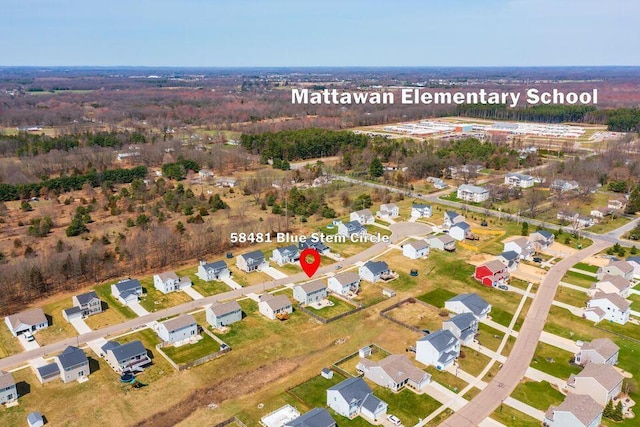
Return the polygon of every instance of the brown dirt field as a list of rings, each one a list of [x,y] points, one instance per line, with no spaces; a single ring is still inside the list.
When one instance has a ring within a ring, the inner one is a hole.
[[[476,266],[484,263],[490,260],[496,258],[492,255],[481,253],[479,254],[477,254],[473,255],[467,259],[467,262],[471,264]]]
[[[434,307],[429,307],[419,303],[407,303],[387,313],[390,316],[395,319],[415,327],[433,330],[431,331],[441,328],[443,319],[445,319],[439,315],[439,310]]]

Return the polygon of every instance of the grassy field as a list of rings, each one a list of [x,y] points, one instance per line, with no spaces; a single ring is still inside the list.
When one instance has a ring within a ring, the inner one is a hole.
[[[568,379],[571,374],[576,374],[580,372],[581,368],[569,363],[573,355],[572,353],[544,343],[539,342],[536,349],[531,365],[534,368],[561,379]]]
[[[522,380],[511,395],[514,398],[533,407],[546,412],[550,405],[558,405],[563,401],[565,396],[548,382],[544,381],[539,382],[524,380]]]
[[[565,287],[560,284],[556,293],[554,297],[554,300],[565,303],[571,305],[575,307],[585,307],[589,297],[586,293],[578,290],[572,289]]]
[[[90,316],[84,319],[85,323],[93,330],[99,329],[120,323],[128,319],[120,312],[111,306],[105,307],[106,304],[103,301],[103,311],[98,314]]]
[[[507,426],[520,427],[540,427],[541,423],[541,420],[537,420],[515,409],[503,404],[498,407],[491,416],[491,418]]]
[[[628,218],[622,217],[617,217],[612,220],[610,216],[609,216],[599,222],[588,229],[591,232],[599,234],[604,234],[612,231],[626,224],[630,221]]]
[[[190,296],[183,292],[173,292],[166,294],[164,294],[158,290],[153,286],[153,279],[150,277],[140,280],[145,293],[140,299],[140,305],[148,311],[153,312],[157,311],[192,301]]]
[[[379,233],[382,236],[391,236],[391,231],[387,229],[383,228],[380,227],[374,224],[368,224],[364,227],[366,227],[368,233],[371,234],[375,235]]]
[[[444,308],[445,302],[451,298],[458,295],[443,288],[439,288],[419,296],[418,299],[439,308]]]
[[[562,279],[562,281],[578,286],[588,288],[597,280],[594,277],[572,271],[568,271]]]
[[[421,419],[426,417],[442,405],[426,393],[419,395],[408,389],[404,389],[398,393],[394,393],[387,389],[377,386],[374,390],[374,394],[389,405],[387,412],[398,417],[404,425],[408,426],[415,425]]]
[[[14,337],[5,325],[0,325],[0,359],[23,351],[23,349],[18,340],[18,338]]]
[[[247,273],[238,269],[235,265],[229,265],[229,270],[231,271],[233,280],[243,287],[259,284],[275,280],[265,273],[260,271],[254,271],[250,273]]]
[[[457,393],[459,391],[469,384],[461,378],[457,377],[453,374],[447,371],[441,371],[437,369],[433,366],[430,366],[425,369],[432,377],[432,381],[435,381],[444,386]]]
[[[72,306],[71,299],[66,299],[53,302],[48,304],[43,307],[45,314],[50,317],[50,323],[49,327],[38,331],[35,334],[36,339],[41,346],[53,343],[66,338],[77,336],[78,334],[74,327],[63,318],[62,313],[62,309],[67,308]]]
[[[325,307],[319,310],[312,307],[308,307],[308,309],[322,317],[328,319],[334,317],[338,315],[352,310],[356,308],[355,306],[350,304],[343,300],[330,295],[329,294],[328,298],[334,305],[329,307]]]
[[[572,267],[574,268],[593,273],[597,273],[599,267],[594,265],[588,264],[582,262],[578,262]]]
[[[503,333],[493,328],[482,323],[479,323],[478,334],[479,334],[478,339],[482,346],[486,347],[493,351],[497,351],[498,348],[504,336]]]
[[[461,369],[470,374],[474,376],[478,376],[486,366],[487,366],[491,359],[487,356],[469,348],[463,347],[461,351],[467,357],[459,357],[458,362]]]
[[[441,329],[443,321],[447,318],[440,316],[440,310],[434,307],[416,303],[414,304],[406,303],[386,313],[394,319],[398,320],[407,324],[424,330],[434,331]]]
[[[220,344],[206,333],[201,334],[202,338],[196,343],[183,345],[179,347],[175,347],[171,346],[163,348],[162,351],[174,361],[179,364],[193,361],[216,352],[220,350]]]

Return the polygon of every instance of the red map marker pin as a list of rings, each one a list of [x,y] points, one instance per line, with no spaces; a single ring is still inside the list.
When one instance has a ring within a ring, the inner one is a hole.
[[[315,249],[307,248],[301,252],[299,260],[301,267],[308,277],[312,277],[318,269],[321,261],[320,255]],[[314,261],[308,262],[307,257],[312,257]]]

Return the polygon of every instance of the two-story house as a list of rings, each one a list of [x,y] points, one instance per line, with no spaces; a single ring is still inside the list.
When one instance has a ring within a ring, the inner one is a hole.
[[[298,262],[300,258],[300,253],[296,245],[289,245],[289,246],[277,248],[273,250],[271,259],[279,265],[282,266],[286,264],[289,264]]]
[[[231,273],[226,263],[222,260],[209,263],[201,260],[199,263],[198,268],[196,275],[202,280],[206,281],[219,280],[227,279],[231,277]]]
[[[264,253],[260,250],[256,250],[249,253],[240,255],[236,257],[236,264],[239,269],[246,272],[259,271],[264,269],[268,267],[268,263],[265,259]]]
[[[487,317],[491,310],[491,305],[488,303],[475,293],[469,293],[457,295],[446,301],[445,302],[445,309],[457,314],[464,313],[472,313],[480,320]]]
[[[354,295],[358,293],[360,286],[360,278],[359,274],[353,271],[347,271],[328,278],[328,288],[333,292],[344,296],[349,295]]]
[[[478,332],[478,319],[471,313],[462,313],[444,321],[442,325],[442,329],[450,331],[460,341],[461,345],[467,346],[473,342],[475,337]]]
[[[233,300],[225,303],[216,302],[206,309],[206,320],[213,328],[221,328],[242,320],[243,316],[242,308],[237,301]]]
[[[570,376],[567,382],[567,387],[570,392],[577,394],[589,395],[602,406],[606,406],[608,402],[621,393],[623,380],[624,378],[620,372],[610,364],[604,364],[588,363],[580,373]]]
[[[419,240],[406,243],[402,246],[403,255],[411,259],[417,259],[427,257],[429,253],[430,247],[428,243],[424,240]]]
[[[350,221],[356,221],[363,225],[368,224],[372,224],[376,221],[370,209],[363,209],[350,213]]]
[[[73,306],[62,310],[63,317],[68,321],[85,318],[94,314],[102,313],[102,302],[94,291],[91,291],[83,294],[73,296],[72,299]]]
[[[323,280],[315,280],[294,286],[293,291],[293,298],[302,304],[306,305],[322,301],[327,298],[327,286]]]
[[[192,282],[187,276],[179,277],[177,275],[174,271],[168,271],[153,276],[154,286],[155,288],[164,294],[167,294],[175,291],[179,291],[192,286]]]
[[[442,329],[425,336],[416,342],[416,360],[428,366],[434,366],[439,370],[444,370],[453,364],[459,355],[460,351],[460,342],[450,330]]]
[[[579,350],[574,357],[575,364],[585,365],[590,362],[595,363],[605,363],[615,365],[618,363],[619,352],[620,348],[609,338],[599,338],[588,342],[583,342]]]
[[[155,328],[158,335],[165,343],[174,343],[183,341],[195,337],[198,333],[198,326],[194,317],[190,314],[184,314],[157,324]]]
[[[588,395],[568,394],[563,402],[557,406],[550,406],[545,415],[543,425],[547,427],[599,427],[601,423],[603,408],[592,397]]]
[[[327,389],[327,405],[338,414],[351,419],[361,415],[370,420],[375,421],[383,420],[387,410],[388,405],[374,395],[372,390],[362,378],[358,377],[354,377],[345,380]]]

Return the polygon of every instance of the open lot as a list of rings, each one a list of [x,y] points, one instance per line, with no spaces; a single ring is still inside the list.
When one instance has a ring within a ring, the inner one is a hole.
[[[177,347],[171,346],[165,347],[161,350],[175,362],[179,364],[182,363],[187,363],[216,352],[220,350],[220,344],[206,333],[201,334],[202,339],[193,344],[188,344]]]
[[[561,379],[568,379],[571,374],[576,374],[581,371],[581,367],[570,364],[570,360],[575,356],[569,352],[547,344],[539,342],[536,349],[531,365],[532,367]]]
[[[65,299],[50,303],[44,306],[43,309],[46,315],[50,317],[50,327],[37,331],[35,334],[36,339],[41,346],[53,343],[60,340],[78,335],[78,334],[74,327],[63,318],[62,313],[62,309],[73,306],[70,299]]]
[[[440,310],[433,306],[426,306],[422,304],[408,302],[399,307],[386,313],[386,314],[395,319],[410,325],[424,330],[435,331],[442,327],[442,323],[447,317],[440,316]]]
[[[548,409],[550,405],[558,405],[564,400],[565,396],[559,391],[546,381],[536,382],[523,379],[511,395],[514,398],[535,408],[544,411]]]

